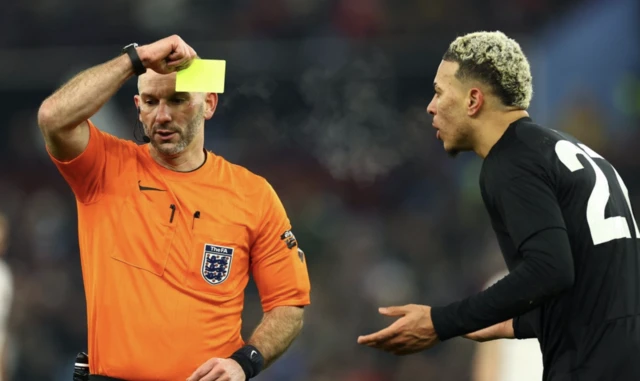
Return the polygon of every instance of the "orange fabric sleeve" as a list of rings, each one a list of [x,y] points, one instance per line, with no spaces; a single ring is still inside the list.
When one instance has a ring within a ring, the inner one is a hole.
[[[107,170],[108,164],[115,164],[121,156],[119,152],[124,145],[121,140],[105,132],[99,130],[91,121],[87,121],[90,131],[90,135],[88,144],[84,151],[74,159],[67,161],[60,161],[53,156],[47,146],[47,151],[49,156],[73,191],[78,201],[86,204],[97,201],[102,193],[105,181],[111,171]],[[107,152],[111,154],[108,159]],[[115,165],[111,165],[112,169]]]
[[[251,271],[260,295],[263,311],[266,312],[278,306],[301,306],[310,304],[310,283],[306,263],[306,259],[291,231],[291,226],[283,205],[271,185],[266,183],[266,194],[262,203],[264,211],[260,229],[251,251]]]

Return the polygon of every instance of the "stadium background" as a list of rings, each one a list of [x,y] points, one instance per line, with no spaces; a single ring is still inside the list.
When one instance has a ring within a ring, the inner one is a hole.
[[[637,145],[640,140],[640,3],[635,0],[563,1],[545,0],[401,0],[240,0],[236,1],[154,0],[88,2],[76,0],[32,0],[3,3],[0,15],[0,103],[2,121],[0,145],[0,210],[11,218],[11,240],[6,258],[15,276],[15,302],[12,307],[8,368],[11,381],[70,380],[74,355],[85,348],[86,316],[77,245],[75,206],[71,191],[48,159],[35,122],[40,101],[78,71],[110,59],[128,42],[149,43],[176,32],[204,58],[227,59],[226,89],[213,119],[207,123],[205,147],[269,179],[281,197],[293,224],[293,230],[306,253],[313,287],[312,300],[301,337],[278,363],[258,377],[258,381],[385,381],[414,379],[447,381],[468,380],[474,344],[458,338],[425,353],[398,358],[356,345],[357,336],[386,326],[391,320],[377,316],[377,306],[408,303],[437,304],[451,302],[477,291],[503,265],[480,198],[477,182],[481,161],[470,153],[450,160],[436,140],[425,108],[433,94],[432,81],[446,45],[458,35],[477,30],[501,30],[519,40],[530,60],[534,76],[534,96],[530,112],[536,122],[573,133],[614,163],[625,180],[639,217],[640,183]],[[133,138],[135,80],[131,81],[92,119],[101,128],[124,138]],[[254,286],[249,287],[245,317],[246,335],[262,315]]]

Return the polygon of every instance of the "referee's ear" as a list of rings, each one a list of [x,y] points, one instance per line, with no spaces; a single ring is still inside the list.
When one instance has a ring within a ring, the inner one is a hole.
[[[217,107],[218,101],[218,94],[216,93],[206,93],[205,96],[205,110],[204,114],[205,120],[208,120],[212,118],[214,114]]]

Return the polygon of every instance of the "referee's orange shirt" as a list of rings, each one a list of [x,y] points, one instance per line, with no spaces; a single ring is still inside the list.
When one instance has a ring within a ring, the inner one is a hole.
[[[73,160],[64,162],[51,158],[72,189],[77,199],[80,251],[88,314],[88,349],[91,373],[135,381],[152,380],[184,380],[210,357],[227,357],[244,344],[241,334],[241,315],[244,299],[244,290],[252,273],[265,312],[277,306],[302,306],[310,303],[310,284],[304,254],[296,244],[287,215],[278,197],[266,180],[209,152],[203,166],[191,172],[181,173],[163,168],[151,158],[148,145],[139,146],[99,130],[89,121],[90,140],[84,152]]]

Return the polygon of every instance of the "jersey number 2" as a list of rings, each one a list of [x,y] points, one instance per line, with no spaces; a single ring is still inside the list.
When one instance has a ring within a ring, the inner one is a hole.
[[[577,145],[565,140],[561,140],[556,143],[555,151],[559,159],[570,171],[574,172],[584,168],[576,156],[582,155],[593,168],[595,175],[595,184],[587,204],[587,220],[594,244],[597,245],[617,239],[626,238],[631,238],[628,221],[622,216],[617,216],[605,217],[605,211],[610,195],[610,187],[607,177],[593,159],[603,159],[600,155],[582,143]],[[612,167],[624,196],[634,225],[636,238],[640,238],[637,224],[633,215],[627,188],[616,170]]]

